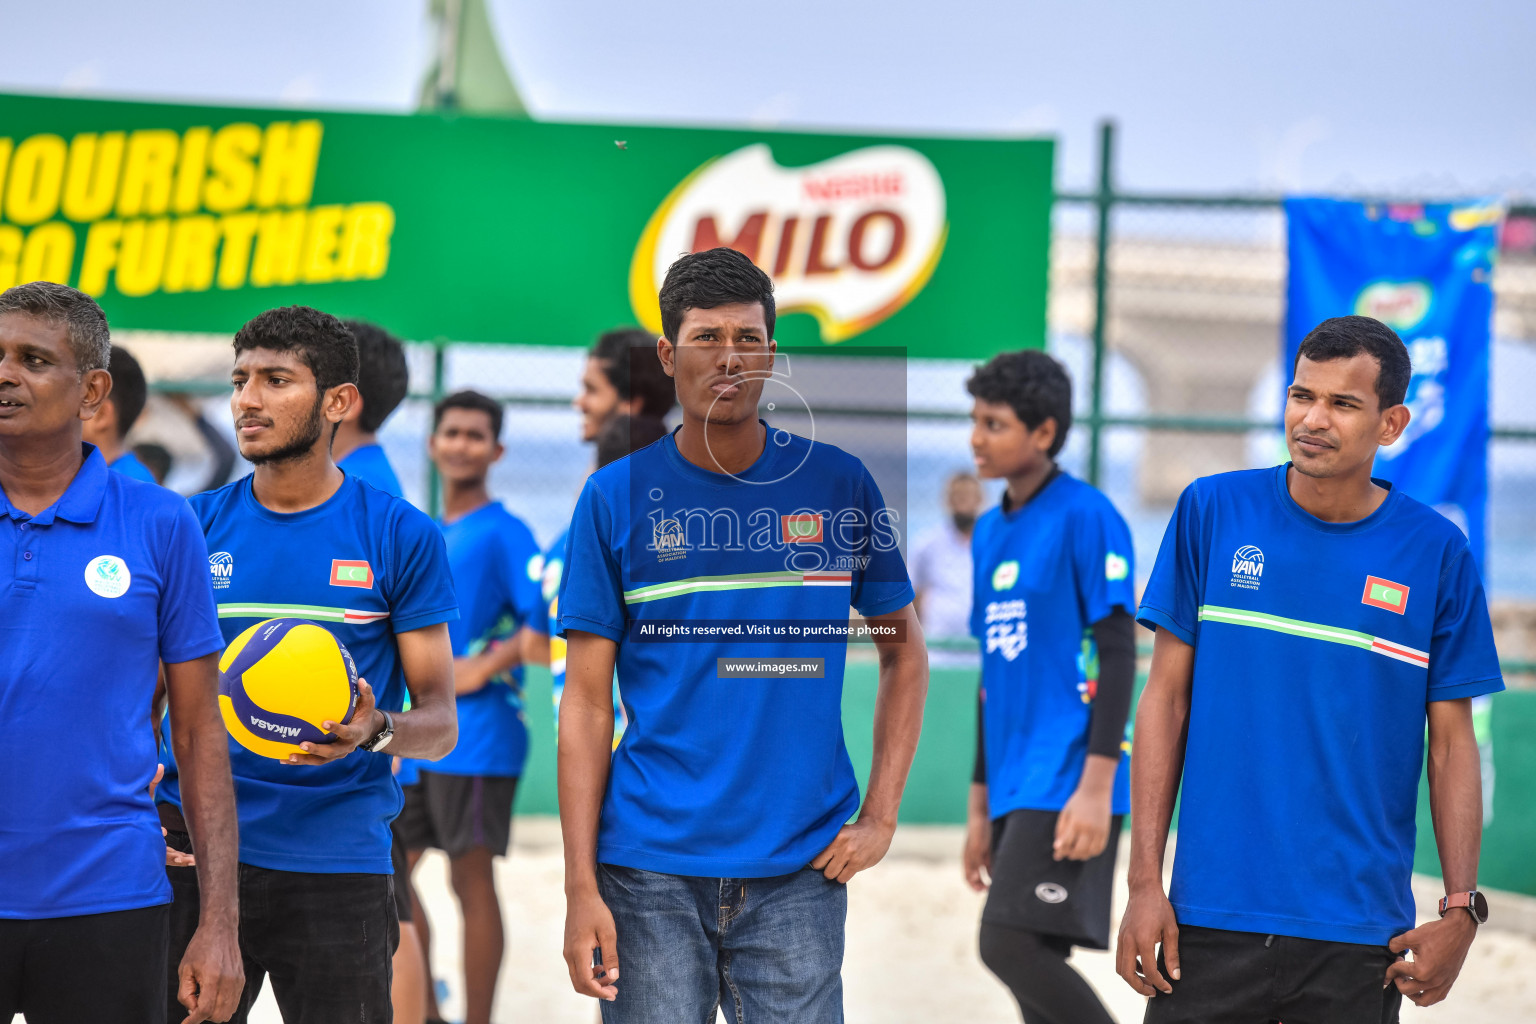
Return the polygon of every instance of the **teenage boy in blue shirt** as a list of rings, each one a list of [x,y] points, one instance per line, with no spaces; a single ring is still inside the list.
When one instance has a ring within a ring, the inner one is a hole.
[[[459,735],[456,749],[436,763],[420,766],[418,782],[406,788],[404,807],[393,828],[413,867],[427,847],[440,849],[449,857],[450,877],[463,919],[465,1024],[489,1024],[504,944],[503,924],[494,875],[494,858],[505,854],[509,840],[513,800],[527,754],[528,738],[523,712],[521,650],[523,628],[542,614],[539,549],[528,527],[489,494],[486,477],[505,451],[499,440],[503,415],[499,403],[477,392],[463,391],[445,397],[435,406],[428,450],[444,484],[442,529],[461,617],[450,626]],[[428,1020],[440,1017],[433,992],[427,992]],[[429,934],[424,913],[418,925],[430,961]]]
[[[1300,345],[1284,413],[1289,464],[1198,479],[1181,496],[1138,611],[1141,622],[1157,631],[1150,678],[1139,704],[1133,760],[1130,898],[1118,939],[1117,970],[1148,1002],[1148,1022],[1301,1021],[1317,1024],[1396,1021],[1402,995],[1424,1006],[1444,999],[1488,910],[1476,884],[1481,828],[1480,766],[1470,707],[1472,698],[1503,689],[1483,588],[1464,534],[1440,514],[1370,474],[1378,448],[1398,442],[1411,417],[1404,402],[1411,371],[1407,349],[1395,333],[1375,319],[1349,315],[1321,322]],[[1446,892],[1439,919],[1417,928],[1411,884],[1418,786],[1427,746],[1429,791]],[[1180,824],[1171,890],[1162,889],[1164,847],[1181,777]]]
[[[1066,962],[1074,945],[1107,950],[1118,836],[1129,802],[1129,761],[1123,739],[1135,673],[1134,576],[1130,530],[1103,493],[1061,471],[1055,462],[1071,424],[1071,384],[1061,364],[1041,351],[1002,353],[977,370],[966,385],[974,398],[972,447],[979,475],[1008,481],[1001,505],[980,517],[972,537],[974,581],[971,628],[982,644],[981,712],[964,863],[967,880],[978,892],[991,886],[980,928],[982,961],[1011,989],[1027,1021],[1043,1024],[1113,1024],[1092,986]]]
[[[429,518],[410,505],[340,471],[330,456],[333,433],[356,399],[357,349],[353,336],[335,317],[297,305],[263,312],[235,334],[231,406],[241,455],[256,465],[250,476],[192,499],[215,563],[214,594],[226,643],[263,618],[298,617],[322,623],[348,648],[359,670],[359,701],[349,724],[322,723],[337,739],[329,744],[305,744],[285,761],[261,757],[229,740],[240,825],[241,946],[247,979],[235,1020],[243,1021],[268,975],[286,1022],[386,1019],[390,1013],[390,964],[398,939],[389,825],[402,801],[390,767],[393,755],[437,759],[452,749],[456,737],[448,624],[458,613],[441,535]],[[173,867],[172,951],[184,941],[201,893],[186,869]],[[185,852],[190,843],[175,827],[180,795],[176,777],[162,787],[169,845]],[[401,710],[408,689],[411,709]]]
[[[395,497],[403,496],[400,482],[376,434],[407,395],[409,386],[408,366],[402,343],[383,328],[361,320],[346,320],[344,324],[357,341],[359,357],[358,399],[338,428],[333,449],[336,463],[345,472]]]
[[[712,1019],[723,999],[736,1018],[831,1024],[842,1021],[841,969],[848,879],[885,855],[921,725],[928,672],[912,592],[880,492],[860,461],[843,451],[774,429],[757,418],[758,399],[775,360],[773,283],[738,251],[719,248],[681,257],[670,269],[659,295],[664,332],[656,351],[675,382],[684,420],[677,432],[589,477],[573,518],[559,612],[569,646],[557,761],[568,905],[564,954],[574,989],[599,998],[608,1024],[656,1024]],[[878,640],[881,666],[872,773],[863,807],[841,733],[841,692],[846,643],[655,642],[658,625],[779,621],[847,626],[849,605],[895,635]],[[778,657],[804,665],[809,655],[822,659],[814,678],[784,678],[759,659]],[[630,726],[614,751],[611,688],[615,667]],[[751,659],[751,674],[733,674],[732,657]]]
[[[90,296],[60,285],[38,281],[0,293],[0,669],[0,740],[10,752],[0,806],[0,1021],[19,1013],[34,1024],[110,1021],[134,1024],[228,1019],[243,983],[237,940],[235,813],[223,725],[217,705],[216,659],[222,643],[207,577],[207,550],[193,513],[175,493],[109,471],[101,452],[81,440],[81,424],[98,414],[111,386],[107,319]],[[162,662],[184,775],[187,825],[206,852],[196,870],[208,897],[172,961],[166,958],[171,891],[165,877],[166,856],[151,796],[158,765],[149,712]],[[38,740],[57,733],[65,721],[81,741],[60,757],[40,753]]]
[[[140,416],[147,402],[147,383],[141,367],[131,353],[120,346],[113,345],[111,351],[108,367],[112,382],[111,391],[96,415],[82,424],[82,438],[99,449],[111,469],[148,483],[157,483],[153,474],[124,443],[126,436]]]

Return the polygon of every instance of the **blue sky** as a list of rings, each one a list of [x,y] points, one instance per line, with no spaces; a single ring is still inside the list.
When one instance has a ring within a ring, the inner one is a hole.
[[[1084,187],[1091,177],[1094,122],[1109,114],[1121,123],[1121,181],[1132,188],[1193,190],[1324,189],[1448,192],[1512,191],[1536,197],[1536,59],[1536,4],[1526,0],[1220,2],[1208,0],[1031,2],[777,0],[771,5],[623,0],[489,0],[501,42],[531,107],[542,119],[724,124],[978,134],[1053,134],[1062,141],[1057,176],[1064,187]],[[115,2],[0,0],[0,89],[390,110],[409,110],[431,44],[424,0],[233,0]]]

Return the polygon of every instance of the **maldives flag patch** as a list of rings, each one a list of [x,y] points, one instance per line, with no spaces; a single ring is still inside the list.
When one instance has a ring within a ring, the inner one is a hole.
[[[374,582],[374,575],[367,560],[337,560],[332,561],[329,583],[334,586],[353,587],[365,589],[372,589]]]
[[[1363,604],[1379,608],[1399,614],[1405,614],[1410,587],[1372,576],[1367,576],[1362,600]]]
[[[787,544],[800,543],[820,543],[823,539],[823,523],[821,515],[811,514],[781,515],[781,523],[783,542]]]

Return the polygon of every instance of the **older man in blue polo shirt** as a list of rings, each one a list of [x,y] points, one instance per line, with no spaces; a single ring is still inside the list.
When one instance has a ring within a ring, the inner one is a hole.
[[[200,836],[198,866],[206,894],[199,930],[180,965],[180,998],[191,1022],[229,1019],[244,982],[237,942],[235,814],[225,732],[217,706],[216,657],[223,645],[206,570],[207,551],[200,526],[185,501],[172,492],[109,471],[99,450],[82,442],[82,422],[95,414],[110,391],[108,323],[94,300],[57,284],[32,283],[0,293],[0,652],[0,745],[10,752],[0,807],[0,1022],[21,1012],[31,1024],[73,1024],[86,1020],[163,1024],[167,1011],[166,971],[170,893],[164,869],[165,853],[150,793],[157,766],[150,707],[160,664],[164,663],[189,822]],[[62,731],[74,740],[65,756],[51,756]]]

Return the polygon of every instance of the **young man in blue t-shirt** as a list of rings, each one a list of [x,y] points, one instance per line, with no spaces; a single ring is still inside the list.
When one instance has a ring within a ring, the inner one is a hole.
[[[125,444],[125,439],[142,412],[147,402],[147,384],[142,369],[135,358],[124,347],[113,345],[108,368],[112,381],[111,392],[93,417],[82,424],[83,440],[98,447],[111,470],[148,483],[157,483],[152,473]]]
[[[406,789],[404,807],[394,826],[412,867],[428,847],[442,850],[449,858],[450,878],[464,920],[465,1024],[488,1024],[504,946],[502,917],[495,885],[493,858],[505,854],[510,834],[512,803],[529,747],[522,700],[522,631],[542,614],[539,549],[528,527],[489,494],[486,477],[505,451],[499,440],[503,415],[500,405],[486,395],[466,390],[445,397],[435,406],[428,450],[443,483],[442,529],[461,617],[450,626],[459,735],[456,749],[436,763],[420,767],[418,782]],[[440,1018],[433,992],[427,992],[427,1019]],[[425,913],[417,923],[430,959],[430,945]]]
[[[1043,1024],[1113,1024],[1092,986],[1066,962],[1074,945],[1107,950],[1118,835],[1129,804],[1129,760],[1123,739],[1135,672],[1134,575],[1130,533],[1123,519],[1103,493],[1061,471],[1055,462],[1071,424],[1071,385],[1063,366],[1042,351],[1002,353],[977,370],[966,384],[974,399],[971,443],[979,475],[1007,481],[1001,505],[979,518],[972,538],[974,581],[970,628],[982,645],[982,671],[976,765],[971,789],[964,863],[967,880],[978,892],[990,888],[980,930],[981,959],[1012,991],[1027,1021]]]
[[[1151,674],[1138,708],[1133,772],[1130,898],[1118,939],[1117,970],[1149,1002],[1148,1022],[1301,1021],[1317,1024],[1396,1021],[1402,994],[1421,1006],[1440,1001],[1453,984],[1487,906],[1476,885],[1482,811],[1479,756],[1471,716],[1471,698],[1503,689],[1483,588],[1464,534],[1440,514],[1370,474],[1378,448],[1398,442],[1411,417],[1404,400],[1411,373],[1408,351],[1396,334],[1373,318],[1350,316],[1323,321],[1300,345],[1283,418],[1290,464],[1199,479],[1182,494],[1142,600],[1139,620],[1157,631]],[[1417,928],[1411,884],[1418,786],[1427,743],[1429,788],[1446,892],[1439,919]],[[1178,844],[1169,894],[1162,887],[1163,853],[1176,796],[1180,797]]]
[[[378,431],[407,395],[409,387],[408,365],[402,343],[382,327],[360,320],[346,320],[345,325],[357,341],[359,355],[358,400],[337,429],[333,450],[336,463],[345,472],[395,497],[403,496],[400,482],[377,436]]]
[[[237,938],[235,815],[224,729],[217,703],[216,657],[223,645],[206,573],[207,551],[196,520],[179,495],[109,470],[100,450],[81,441],[81,424],[98,414],[111,388],[108,321],[90,296],[57,284],[36,281],[0,293],[0,739],[10,754],[0,795],[0,1021],[19,1013],[33,1024],[72,1024],[84,1021],[160,1024],[167,1019],[167,967],[174,1020],[226,1020],[243,985]],[[166,856],[151,797],[157,768],[150,709],[162,663],[183,766],[188,825],[206,852],[196,870],[209,898],[169,964],[166,943],[171,893],[165,877]],[[62,730],[75,740],[64,751],[43,749]]]
[[[229,740],[240,825],[241,944],[247,980],[235,1020],[243,1021],[268,975],[286,1021],[389,1019],[390,961],[397,941],[389,826],[402,800],[389,763],[394,755],[436,760],[452,749],[457,732],[452,695],[452,661],[447,624],[458,615],[442,537],[430,519],[414,507],[340,471],[329,454],[334,431],[356,399],[357,349],[353,335],[333,316],[298,306],[266,311],[236,333],[231,406],[241,455],[256,465],[253,475],[191,500],[208,541],[214,594],[226,643],[264,618],[297,617],[321,623],[348,648],[359,670],[359,700],[349,724],[323,723],[338,738],[331,744],[308,744],[285,762],[261,757]],[[201,894],[187,870],[173,867],[172,950],[184,941]],[[180,796],[177,778],[162,786],[171,847],[187,850],[187,839],[175,829]],[[408,690],[412,707],[401,711]]]
[[[848,879],[885,855],[920,729],[927,676],[926,658],[890,511],[862,463],[839,449],[789,434],[757,419],[759,395],[774,366],[774,303],[770,278],[738,251],[719,248],[681,257],[670,269],[658,296],[665,333],[656,351],[675,382],[684,420],[677,432],[592,474],[572,516],[559,620],[569,645],[559,741],[559,794],[566,855],[567,915],[564,954],[574,989],[599,998],[608,1024],[656,1024],[712,1019],[722,999],[736,1018],[827,1024],[842,1020],[841,969]],[[881,662],[874,763],[863,808],[841,731],[841,692],[847,640],[797,641],[789,629],[846,629],[850,605],[890,634],[877,640]],[[723,640],[691,631],[756,627],[786,630],[772,641]],[[630,725],[613,751],[611,689],[615,667]]]

